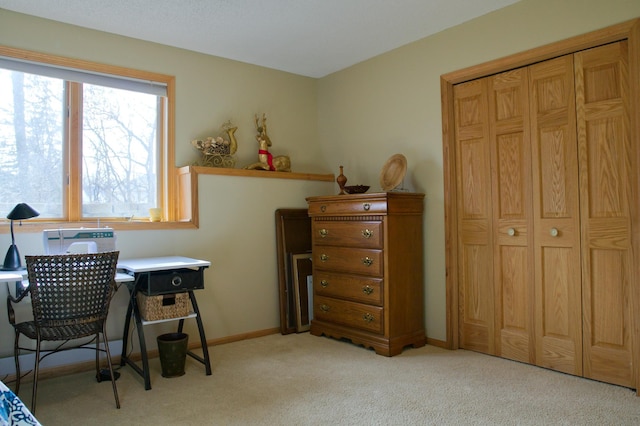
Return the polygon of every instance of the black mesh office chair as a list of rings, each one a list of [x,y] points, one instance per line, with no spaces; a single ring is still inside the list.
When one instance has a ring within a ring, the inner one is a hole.
[[[120,406],[106,333],[106,320],[112,294],[115,288],[115,274],[119,251],[97,253],[31,256],[25,256],[28,275],[29,287],[15,298],[10,293],[7,301],[9,320],[15,330],[14,354],[16,367],[16,395],[19,391],[21,375],[19,357],[21,350],[36,351],[33,381],[31,411],[35,414],[39,364],[42,359],[59,351],[77,348],[90,348],[96,350],[96,378],[101,381],[99,361],[100,352],[105,351],[117,409]],[[12,304],[21,301],[27,295],[31,296],[33,320],[15,324],[15,315]],[[25,348],[19,345],[20,334],[36,341],[35,349]],[[54,349],[40,350],[43,341],[55,341],[62,342]],[[104,349],[100,349],[100,333],[103,337]],[[80,343],[75,339],[84,339]],[[86,342],[87,337],[93,338]]]

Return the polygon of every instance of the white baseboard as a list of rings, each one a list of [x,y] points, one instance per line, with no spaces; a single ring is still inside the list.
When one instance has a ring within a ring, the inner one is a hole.
[[[42,360],[40,364],[40,369],[46,369],[70,365],[95,360],[95,353],[93,350],[81,349],[74,349],[51,355]],[[15,375],[15,365],[13,356],[0,358],[0,378],[7,376]],[[20,361],[21,371],[24,373],[33,369],[35,357],[35,353],[26,353],[20,356]],[[109,347],[112,358],[120,356],[122,349],[122,340],[109,341]]]

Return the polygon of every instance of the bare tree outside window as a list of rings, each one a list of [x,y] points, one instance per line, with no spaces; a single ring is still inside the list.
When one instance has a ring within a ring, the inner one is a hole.
[[[75,170],[64,165],[73,151],[81,152],[81,193],[73,197],[81,200],[82,218],[128,218],[148,215],[148,208],[158,206],[158,135],[160,98],[154,95],[90,84],[72,83],[56,78],[0,69],[0,175],[0,215],[9,211],[17,202],[26,202],[41,213],[40,218],[64,218],[68,185],[67,170]],[[72,107],[66,103],[65,91],[71,83],[82,89],[81,105],[76,106],[82,116],[81,129],[65,131],[65,116]],[[80,134],[80,147],[72,147],[71,139],[66,137],[75,131]]]
[[[157,97],[153,95],[87,84],[83,84],[83,176],[82,180],[83,194],[83,217],[120,217],[143,216],[147,214],[149,207],[156,207],[157,125]]]
[[[0,69],[0,148],[0,215],[7,213],[19,202],[26,202],[46,217],[60,218],[63,214],[63,118],[64,80]]]

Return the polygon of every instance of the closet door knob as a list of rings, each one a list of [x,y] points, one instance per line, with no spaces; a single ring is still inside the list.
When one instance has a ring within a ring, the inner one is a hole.
[[[507,234],[510,236],[514,236],[516,232],[514,228],[510,228],[507,230]]]
[[[556,237],[560,234],[559,233],[558,229],[554,227],[550,229],[550,234],[552,237]]]

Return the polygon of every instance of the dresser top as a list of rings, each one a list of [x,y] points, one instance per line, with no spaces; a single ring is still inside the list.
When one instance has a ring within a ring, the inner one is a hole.
[[[387,192],[378,192],[358,194],[329,195],[321,196],[313,196],[305,198],[309,202],[318,202],[329,201],[333,202],[340,201],[365,201],[369,200],[376,201],[380,201],[394,199],[411,199],[424,198],[426,194],[419,193],[396,191],[391,191]]]
[[[347,216],[414,214],[422,214],[424,207],[424,194],[420,193],[400,192],[382,192],[378,193],[352,194],[339,195],[317,196],[305,198],[309,204],[308,213],[310,217],[322,216],[326,217]]]

